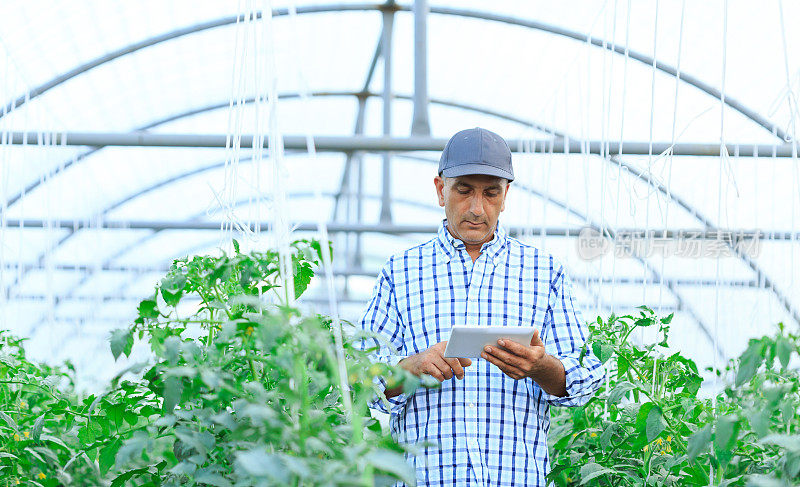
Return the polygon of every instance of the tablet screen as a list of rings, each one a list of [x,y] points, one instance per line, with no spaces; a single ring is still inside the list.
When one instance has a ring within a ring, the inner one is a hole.
[[[529,347],[535,327],[521,327],[515,326],[511,327],[495,326],[483,327],[453,326],[443,357],[452,358],[478,358],[486,345],[497,346],[497,340],[505,338]]]

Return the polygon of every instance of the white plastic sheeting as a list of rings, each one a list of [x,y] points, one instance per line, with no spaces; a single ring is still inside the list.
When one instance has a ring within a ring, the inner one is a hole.
[[[433,1],[429,24],[429,85],[432,136],[446,138],[462,128],[480,125],[510,138],[547,138],[559,132],[578,140],[785,144],[774,132],[794,133],[800,84],[800,32],[787,27],[800,13],[795,2],[531,2]],[[708,224],[733,231],[800,232],[800,172],[797,158],[756,157],[619,156],[629,169],[596,155],[539,153],[514,155],[516,176],[501,222],[509,229],[537,227],[521,237],[566,262],[587,319],[643,304],[676,314],[672,336],[675,346],[710,366],[715,335],[720,350],[728,357],[742,350],[748,337],[769,332],[778,320],[799,327],[786,308],[800,309],[800,245],[796,240],[762,240],[750,265],[737,256],[680,257],[674,256],[579,258],[576,238],[547,234],[546,229],[580,229],[590,224],[611,230],[705,230]],[[54,361],[72,358],[89,387],[115,371],[105,340],[110,330],[127,322],[172,258],[217,249],[225,234],[215,230],[160,230],[104,228],[103,222],[149,221],[222,222],[230,218],[218,199],[229,182],[231,153],[218,149],[57,147],[32,139],[27,146],[0,146],[0,196],[3,202],[0,248],[0,327],[31,337],[29,348],[34,357]],[[235,44],[243,26],[233,23],[170,39],[116,58],[52,88],[0,117],[0,131],[66,132],[73,131],[125,132],[142,129],[166,133],[263,133],[267,123],[256,102],[229,110],[231,97],[248,98],[268,90],[241,62],[275,52],[273,75],[280,100],[270,104],[284,134],[353,135],[359,103],[352,93],[361,92],[381,30],[381,14],[376,9],[304,14],[303,7],[372,4],[299,2],[271,6],[299,8],[298,16],[277,16],[259,54]],[[5,105],[76,67],[140,41],[186,27],[235,15],[253,2],[194,1],[117,3],[85,0],[67,3],[9,0],[0,19],[0,101]],[[293,222],[314,223],[321,214],[329,221],[379,223],[382,179],[380,154],[361,155],[363,202],[357,203],[357,164],[342,190],[346,154],[285,153],[283,167],[284,216]],[[371,292],[375,273],[389,255],[426,240],[432,235],[365,235],[335,235],[334,270],[360,274],[334,278],[343,319],[357,320]],[[438,153],[394,154],[391,170],[393,224],[437,225],[443,216],[432,187]],[[410,134],[413,82],[413,16],[400,10],[394,22],[392,136]],[[245,148],[237,155],[237,182],[230,203],[241,221],[273,221],[272,170],[257,171],[258,156]],[[658,69],[611,50],[620,46],[653,58],[717,89],[777,127],[773,133],[708,94]],[[364,134],[382,134],[381,60],[367,88]],[[530,20],[604,40],[607,49],[548,32],[503,22],[501,17]],[[313,284],[305,303],[325,312],[329,305],[323,279]],[[244,248],[260,248],[277,243],[266,229],[258,237],[242,239]],[[494,20],[435,13],[446,7],[496,16]],[[237,72],[245,78],[244,85],[231,86]],[[342,191],[336,214],[333,196]],[[234,111],[242,125],[231,126]]]

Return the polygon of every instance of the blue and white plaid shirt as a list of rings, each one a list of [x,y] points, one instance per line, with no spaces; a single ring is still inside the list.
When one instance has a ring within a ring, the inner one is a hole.
[[[484,244],[474,264],[462,241],[454,238],[448,231],[444,220],[436,238],[391,257],[378,277],[372,298],[360,323],[361,329],[382,335],[393,345],[380,344],[373,359],[394,364],[404,357],[416,354],[448,338],[453,325],[472,325],[537,326],[547,352],[561,360],[566,372],[567,397],[560,398],[546,393],[531,379],[513,380],[485,359],[477,359],[466,369],[464,380],[450,379],[434,389],[421,388],[408,398],[404,393],[388,400],[390,409],[380,400],[374,403],[375,407],[391,414],[390,424],[392,435],[401,443],[431,442],[440,446],[426,448],[413,457],[418,486],[545,486],[549,463],[546,439],[550,424],[549,405],[576,406],[586,403],[603,380],[602,363],[590,352],[580,361],[581,350],[587,336],[587,328],[572,296],[572,285],[563,267],[553,256],[508,236],[499,223],[491,241]]]

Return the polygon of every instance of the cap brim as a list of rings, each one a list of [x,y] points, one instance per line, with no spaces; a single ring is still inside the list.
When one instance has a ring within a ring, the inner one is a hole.
[[[467,175],[487,175],[499,177],[507,179],[509,181],[513,181],[514,177],[511,173],[502,169],[486,164],[462,164],[442,170],[442,175],[446,177],[455,177]]]

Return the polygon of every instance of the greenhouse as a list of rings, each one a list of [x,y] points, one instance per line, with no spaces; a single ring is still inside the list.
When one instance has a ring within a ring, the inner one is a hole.
[[[787,486],[800,484],[800,196],[800,55],[800,4],[785,1],[643,2],[410,1],[406,2],[297,1],[53,2],[10,0],[0,23],[0,485],[598,485],[724,485]],[[444,352],[460,326],[477,337],[489,336],[487,327],[503,327],[487,351]],[[519,346],[494,343],[520,325],[531,329]],[[478,160],[456,156],[479,147]]]

